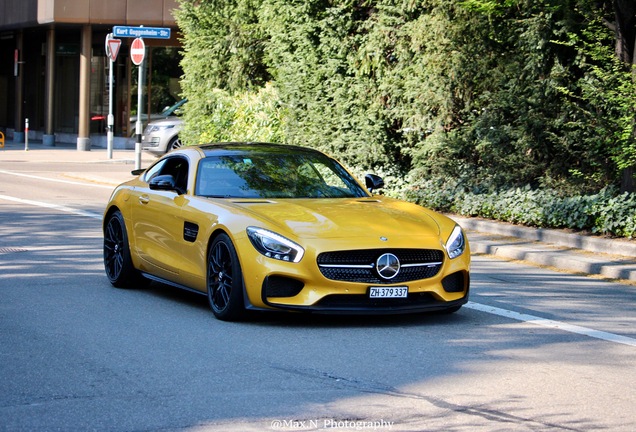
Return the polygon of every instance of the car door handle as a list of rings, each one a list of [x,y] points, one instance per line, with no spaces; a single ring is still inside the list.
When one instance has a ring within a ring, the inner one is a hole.
[[[149,203],[150,199],[151,198],[147,195],[141,195],[139,198],[139,203],[141,204],[145,204]]]

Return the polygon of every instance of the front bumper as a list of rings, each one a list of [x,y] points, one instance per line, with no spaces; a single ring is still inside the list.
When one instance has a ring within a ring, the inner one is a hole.
[[[347,289],[345,294],[340,290],[328,293],[311,305],[295,304],[289,304],[298,296],[284,297],[271,297],[273,285],[276,292],[282,293],[284,288],[279,287],[285,283],[279,281],[274,283],[267,277],[264,282],[261,293],[261,301],[270,308],[293,311],[327,314],[375,314],[384,315],[439,311],[457,309],[468,301],[469,295],[470,276],[468,271],[460,271],[444,277],[441,283],[441,287],[429,281],[417,281],[409,285],[409,295],[404,298],[370,298],[369,293],[369,287],[359,286],[353,289]],[[305,287],[300,282],[290,279],[296,287],[290,287],[291,295],[295,289],[300,295]],[[437,294],[441,288],[446,299]]]
[[[465,256],[452,260],[446,258],[435,275],[422,279],[379,283],[371,280],[357,281],[348,281],[329,279],[322,273],[315,259],[316,254],[310,253],[307,260],[303,259],[303,263],[294,263],[275,261],[256,253],[250,253],[249,257],[243,256],[241,261],[251,263],[243,270],[246,298],[246,306],[251,309],[268,310],[280,310],[329,314],[403,314],[457,309],[468,301],[470,278],[469,274],[470,256],[468,250]],[[386,287],[408,287],[408,298],[371,298],[369,294],[370,288],[379,286]]]
[[[360,295],[340,295],[328,296],[320,302],[314,305],[308,306],[286,305],[269,303],[268,306],[277,309],[289,311],[302,312],[320,314],[349,314],[353,315],[357,314],[366,315],[392,315],[453,310],[460,307],[468,302],[468,290],[463,298],[458,300],[445,302],[436,300],[431,296],[424,295],[419,298],[420,294],[410,295],[408,301],[402,302],[395,299],[389,299],[381,301],[372,300]]]

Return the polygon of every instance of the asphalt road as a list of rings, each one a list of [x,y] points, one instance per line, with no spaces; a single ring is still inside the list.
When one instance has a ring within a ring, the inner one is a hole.
[[[354,317],[260,314],[241,324],[215,321],[205,298],[155,283],[145,289],[119,290],[107,283],[102,264],[101,213],[112,188],[98,178],[115,175],[125,178],[131,167],[123,164],[37,163],[22,164],[0,159],[0,431],[274,431],[338,431],[361,430],[402,431],[545,431],[636,430],[636,315],[634,286],[560,273],[481,256],[473,257],[471,303],[452,316],[426,315],[387,317]]]

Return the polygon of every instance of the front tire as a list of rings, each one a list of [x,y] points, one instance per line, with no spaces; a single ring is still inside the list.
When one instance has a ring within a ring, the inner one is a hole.
[[[116,211],[109,216],[104,228],[104,240],[103,245],[104,265],[107,277],[113,286],[120,288],[126,288],[143,281],[143,277],[134,267],[132,262],[126,228],[123,216],[120,211]]]
[[[166,149],[166,153],[171,151],[182,147],[182,143],[181,140],[178,135],[174,137],[173,137],[168,144]]]
[[[207,288],[208,300],[213,313],[219,320],[230,321],[239,319],[244,316],[245,310],[243,300],[243,279],[242,272],[236,251],[230,238],[225,234],[220,234],[213,241],[210,247],[208,255]]]

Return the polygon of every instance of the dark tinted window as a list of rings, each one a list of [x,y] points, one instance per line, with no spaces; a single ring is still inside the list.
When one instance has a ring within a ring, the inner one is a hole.
[[[146,171],[144,177],[144,181],[148,182],[157,175],[172,175],[175,179],[176,186],[182,191],[186,191],[187,189],[188,170],[189,166],[187,159],[180,157],[168,157],[158,162]]]

